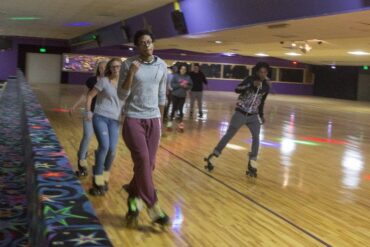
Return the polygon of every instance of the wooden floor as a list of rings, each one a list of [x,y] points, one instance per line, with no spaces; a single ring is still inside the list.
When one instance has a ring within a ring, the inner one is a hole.
[[[142,229],[132,230],[124,228],[124,216],[127,210],[126,204],[127,194],[121,191],[121,186],[129,181],[132,175],[132,160],[120,137],[117,155],[114,164],[110,192],[104,197],[90,197],[99,217],[115,246],[288,246],[370,246],[370,104],[358,102],[299,96],[269,95],[266,104],[266,123],[261,134],[262,142],[259,159],[259,176],[256,180],[245,177],[246,156],[249,149],[250,133],[245,127],[235,136],[220,158],[215,159],[216,169],[210,174],[204,171],[203,157],[211,151],[225,131],[234,107],[235,94],[207,92],[205,96],[206,121],[186,120],[186,133],[170,133],[161,141],[155,173],[155,181],[161,205],[172,217],[172,225],[168,232],[158,232],[150,227],[148,216],[144,212],[141,219]],[[81,114],[70,117],[67,113],[55,112],[51,109],[69,107],[83,90],[82,86],[68,86],[34,85],[34,89],[71,161],[76,164],[76,154],[82,133]],[[91,186],[91,177],[82,181],[85,190]],[[88,151],[92,154],[97,145],[95,138]],[[93,165],[94,159],[91,154],[88,161]]]

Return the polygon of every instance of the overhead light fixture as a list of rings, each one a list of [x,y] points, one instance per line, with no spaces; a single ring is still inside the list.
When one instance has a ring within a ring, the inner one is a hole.
[[[297,45],[297,44],[293,42],[291,45],[292,47],[296,47]]]
[[[360,56],[363,56],[370,55],[370,53],[368,52],[357,50],[359,51],[349,51],[348,54]]]
[[[301,56],[302,54],[294,52],[287,52],[289,53],[285,53],[285,55],[292,56]]]
[[[304,48],[308,53],[312,48],[308,43],[305,43]]]
[[[214,41],[214,43],[218,44],[222,44],[223,42],[219,40],[215,40],[217,41]]]
[[[24,16],[19,16],[17,17],[12,17],[8,18],[11,20],[18,21],[29,21],[42,19],[40,17],[36,17]]]
[[[270,56],[269,55],[265,53],[261,53],[263,52],[260,53],[256,53],[255,56],[266,57]]]
[[[222,53],[223,55],[231,57],[231,56],[235,56],[236,54],[237,53],[225,52],[227,53]]]

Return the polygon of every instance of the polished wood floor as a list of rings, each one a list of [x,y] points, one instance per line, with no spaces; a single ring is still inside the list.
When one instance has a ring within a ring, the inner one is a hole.
[[[220,158],[215,159],[216,169],[210,174],[204,171],[203,157],[211,151],[225,131],[234,108],[235,94],[207,92],[205,98],[206,121],[187,120],[185,133],[171,132],[161,140],[155,173],[155,181],[161,205],[172,217],[172,225],[166,233],[151,228],[146,213],[142,214],[140,230],[125,229],[124,224],[127,196],[120,187],[129,181],[132,175],[132,164],[128,150],[120,138],[111,181],[111,189],[105,197],[90,197],[99,217],[115,246],[370,246],[370,103],[298,96],[270,95],[266,103],[266,123],[263,127],[261,135],[262,142],[259,159],[259,177],[255,179],[246,178],[245,172],[250,133],[244,126],[230,143]],[[76,154],[82,133],[81,115],[77,113],[71,117],[66,113],[53,111],[53,108],[68,108],[83,90],[82,86],[53,85],[32,85],[71,161],[76,164]],[[91,184],[91,178],[81,180],[87,190]],[[98,144],[94,138],[89,149],[91,154]],[[90,154],[89,162],[93,165],[94,159]]]

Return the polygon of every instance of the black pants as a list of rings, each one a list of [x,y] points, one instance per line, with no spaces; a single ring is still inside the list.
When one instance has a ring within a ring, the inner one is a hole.
[[[183,116],[183,109],[186,97],[179,97],[172,95],[172,103],[173,105],[170,120],[173,120],[175,113],[178,109],[180,112],[180,117],[182,120]]]
[[[172,95],[170,90],[166,95],[167,99],[167,102],[164,109],[164,119],[167,119],[168,115],[169,107],[171,106],[172,102]]]

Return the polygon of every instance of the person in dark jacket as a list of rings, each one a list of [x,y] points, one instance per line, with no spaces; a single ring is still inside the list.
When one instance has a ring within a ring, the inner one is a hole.
[[[214,149],[214,151],[204,160],[208,162],[205,168],[210,171],[214,168],[211,162],[212,157],[218,157],[227,144],[233,137],[235,135],[242,125],[246,125],[249,129],[252,135],[252,145],[251,152],[249,152],[249,157],[248,166],[246,174],[252,177],[257,177],[257,161],[260,139],[259,137],[260,133],[260,126],[265,122],[263,109],[266,98],[270,90],[270,85],[267,79],[269,68],[269,64],[259,61],[253,69],[253,75],[248,77],[239,84],[235,90],[235,92],[239,95],[235,110],[230,122],[228,130]]]
[[[190,115],[192,118],[193,114],[194,102],[197,101],[198,107],[198,117],[201,118],[203,117],[203,111],[202,107],[203,101],[203,91],[204,87],[203,84],[208,86],[208,81],[203,73],[200,69],[199,63],[195,63],[193,66],[193,71],[189,73],[193,83],[193,86],[191,90],[190,97]]]

